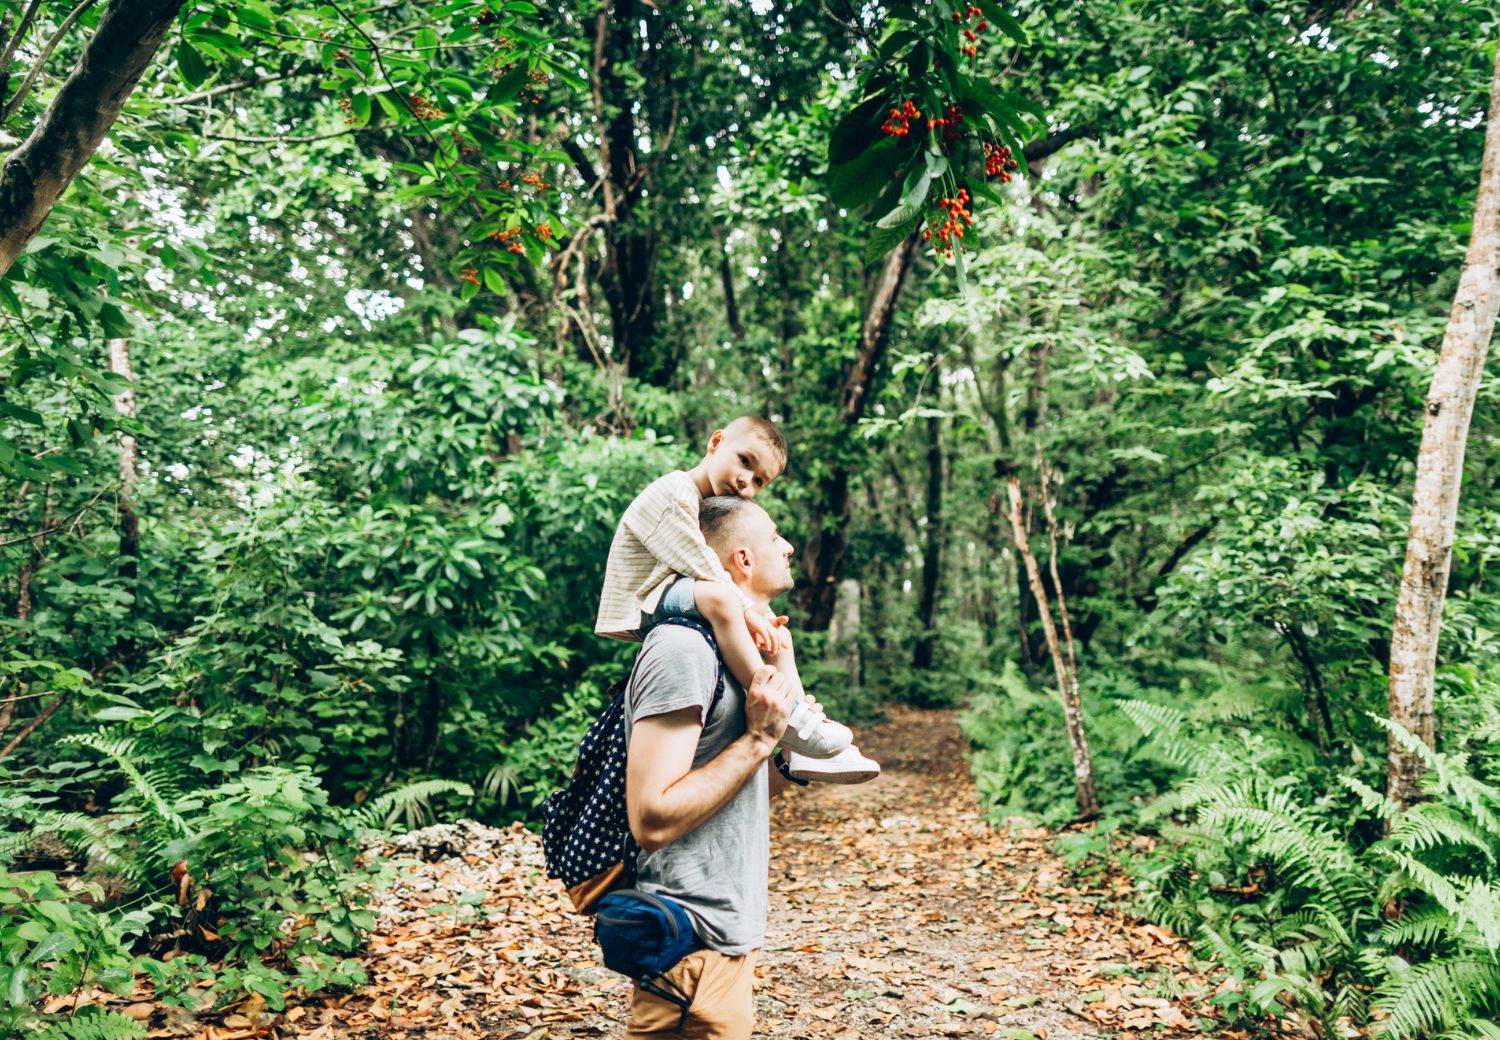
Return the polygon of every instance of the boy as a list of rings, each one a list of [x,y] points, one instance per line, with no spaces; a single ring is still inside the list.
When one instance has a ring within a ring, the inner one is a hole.
[[[712,626],[723,660],[741,686],[748,689],[765,651],[768,662],[791,678],[795,700],[782,746],[791,753],[788,769],[792,778],[856,784],[878,776],[880,766],[857,751],[849,728],[827,719],[804,698],[784,617],[773,617],[750,604],[730,581],[721,561],[706,543],[698,526],[698,506],[705,497],[732,494],[751,499],[781,474],[787,459],[786,443],[775,425],[759,417],[741,416],[711,435],[704,458],[692,470],[672,472],[654,481],[628,506],[613,537],[596,624],[596,634],[637,642],[655,622],[668,615],[700,616]]]

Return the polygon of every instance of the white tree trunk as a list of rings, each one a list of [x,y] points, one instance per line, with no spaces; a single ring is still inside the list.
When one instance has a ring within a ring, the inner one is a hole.
[[[1500,95],[1500,58],[1497,54],[1477,201],[1469,248],[1426,402],[1407,548],[1393,630],[1388,693],[1388,716],[1432,747],[1434,742],[1433,683],[1441,620],[1449,573],[1468,429],[1500,301],[1496,272],[1500,259]],[[1405,752],[1393,736],[1388,745],[1388,795],[1397,805],[1407,806],[1417,795],[1417,781],[1424,770],[1419,756]]]
[[[1008,486],[1010,509],[1008,514],[1016,547],[1024,562],[1030,588],[1036,600],[1047,644],[1053,661],[1064,711],[1066,727],[1072,754],[1075,782],[1075,794],[1080,817],[1098,816],[1099,806],[1092,770],[1091,755],[1084,726],[1081,704],[1075,676],[1070,669],[1059,641],[1038,565],[1030,546],[1022,519],[1022,504],[1019,479],[1011,475]]]
[[[861,675],[860,631],[861,627],[861,586],[855,578],[845,578],[838,583],[825,651],[825,663],[839,668],[846,672],[850,686],[859,686]]]

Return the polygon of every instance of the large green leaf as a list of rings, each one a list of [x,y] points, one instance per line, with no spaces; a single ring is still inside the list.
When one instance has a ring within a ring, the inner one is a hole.
[[[886,228],[876,227],[867,243],[864,258],[865,267],[869,267],[888,253],[918,228],[921,219],[919,215],[901,226]]]
[[[884,97],[878,96],[864,101],[842,117],[830,135],[828,158],[831,166],[849,162],[868,148],[883,119],[883,113],[888,103]]]
[[[974,0],[975,4],[994,25],[1018,43],[1024,46],[1029,43],[1028,36],[1017,20],[1006,10],[993,0]]]
[[[903,151],[896,140],[887,138],[849,162],[830,168],[827,179],[830,199],[836,204],[849,210],[862,205],[877,197],[891,180],[893,174],[903,163]]]

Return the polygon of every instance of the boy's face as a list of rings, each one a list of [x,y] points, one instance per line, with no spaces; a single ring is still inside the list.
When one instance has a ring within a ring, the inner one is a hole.
[[[706,464],[706,474],[715,494],[753,498],[780,474],[781,468],[779,460],[764,438],[753,432],[729,435],[721,430],[714,432],[709,442]]]

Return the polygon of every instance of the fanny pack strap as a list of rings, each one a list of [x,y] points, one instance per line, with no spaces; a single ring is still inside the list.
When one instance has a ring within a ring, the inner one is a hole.
[[[677,1031],[683,1031],[693,999],[667,978],[664,974],[638,980],[641,989],[671,1003],[681,1009]]]

